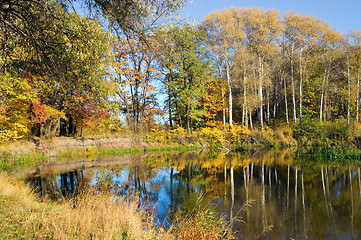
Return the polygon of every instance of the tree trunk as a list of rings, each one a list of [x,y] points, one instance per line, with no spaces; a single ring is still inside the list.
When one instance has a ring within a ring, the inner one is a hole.
[[[260,55],[258,59],[259,61],[259,118],[262,131],[263,129],[263,95],[263,66]]]
[[[270,95],[269,97],[270,93],[270,88],[268,85],[267,90],[267,124],[269,127],[270,123]]]
[[[252,129],[253,129],[252,116],[252,111],[249,111],[250,127]]]
[[[225,94],[224,83],[222,80],[221,89],[222,106],[222,119],[223,127],[225,127],[226,123],[226,111]],[[222,79],[222,63],[218,64],[218,70],[220,79]]]
[[[320,122],[322,122],[323,110],[324,95],[325,89],[325,85],[327,70],[327,64],[325,59],[325,68],[322,82],[321,91],[320,109],[320,113],[319,118],[320,118]]]
[[[249,125],[248,120],[248,107],[246,107],[245,112],[245,125],[248,130]]]
[[[229,65],[227,57],[226,58],[226,68],[227,82],[229,94],[229,127],[232,128],[232,123],[233,119],[232,112],[233,107],[232,104],[232,90],[231,83],[230,72]]]
[[[221,97],[222,95],[222,118],[223,126],[227,125],[226,124],[226,113],[225,104],[226,106],[225,101],[225,97],[223,85],[222,83]]]
[[[66,125],[67,126],[66,120],[62,118],[60,121],[61,121],[60,130],[60,136],[66,136],[67,132],[66,129],[67,129]],[[49,134],[44,134],[47,135]],[[47,130],[46,132],[48,132]]]
[[[244,73],[243,90],[243,103],[242,120],[242,126],[245,126],[245,117],[247,120],[247,110],[246,112],[247,104],[247,95],[246,80],[245,71],[244,69]],[[248,125],[247,123],[246,125]]]
[[[299,68],[300,72],[300,81],[299,98],[299,114],[300,112],[299,120],[299,124],[302,125],[302,106],[303,90],[303,80],[302,57],[302,53],[303,51],[301,47],[300,54],[300,70]]]
[[[348,88],[348,98],[347,115],[347,125],[351,124],[350,123],[350,107],[351,89],[350,72],[349,60],[349,56],[347,54],[347,72]],[[357,110],[357,115],[358,113],[358,108]],[[359,116],[355,117],[358,118],[358,117]]]
[[[182,121],[180,112],[179,107],[176,101],[175,100],[175,104],[178,118],[179,124],[179,125],[182,129],[183,125],[182,127]]]
[[[190,134],[190,124],[189,111],[189,107],[190,106],[186,105],[186,121],[187,129],[187,133]]]
[[[171,93],[168,85],[168,104],[169,118],[169,122],[171,130],[173,128],[172,117],[171,101]]]
[[[190,119],[190,133],[193,134],[193,120],[191,116]],[[191,108],[191,111],[193,111],[193,108]]]
[[[273,126],[275,126],[276,117],[276,113],[279,102],[278,96],[278,92],[277,83],[275,83],[275,87],[273,93],[273,100],[274,98],[273,105],[273,111],[272,118]],[[281,83],[282,85],[282,82]]]
[[[287,91],[286,78],[283,78],[284,86],[285,107],[285,111],[287,126],[289,126],[289,122],[288,111],[288,106],[287,95]]]
[[[357,70],[357,86],[356,101],[356,123],[359,123],[359,100],[360,102],[359,98],[359,94],[360,78],[360,65],[358,65]]]
[[[293,47],[292,45],[292,49],[291,64],[291,79],[292,95],[293,111],[293,122],[295,125],[297,120],[296,109],[295,92],[294,75],[293,57]]]
[[[54,137],[55,137],[60,124],[60,117],[58,117],[57,121],[56,121],[52,130],[50,134],[52,134],[49,136]]]
[[[323,116],[324,114],[324,121],[328,120],[327,119],[327,96],[328,82],[330,70],[329,66],[327,69],[326,80],[325,86],[324,99],[324,105],[323,110],[324,108],[323,114],[324,112]]]

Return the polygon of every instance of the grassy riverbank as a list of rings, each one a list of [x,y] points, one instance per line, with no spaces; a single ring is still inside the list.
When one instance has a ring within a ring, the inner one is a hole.
[[[303,125],[294,125],[290,127],[282,126],[275,128],[265,128],[261,130],[251,130],[236,124],[231,129],[221,126],[200,128],[191,134],[186,134],[186,130],[180,127],[171,130],[164,128],[158,128],[140,135],[114,135],[99,137],[84,137],[80,138],[62,137],[51,139],[37,139],[8,143],[0,145],[0,169],[8,170],[20,167],[26,167],[52,159],[65,159],[80,158],[93,159],[99,155],[114,156],[123,154],[168,151],[186,151],[202,149],[214,149],[218,151],[222,149],[227,152],[245,152],[255,149],[265,149],[295,147],[301,149],[298,155],[322,155],[335,161],[339,160],[346,161],[351,158],[359,157],[361,146],[361,125],[355,124],[348,125],[343,119],[333,122],[321,122],[305,118]]]
[[[70,200],[65,200],[55,203],[43,199],[39,199],[29,186],[20,181],[16,181],[0,171],[0,225],[0,239],[168,239],[234,239],[229,224],[222,218],[218,218],[215,212],[209,207],[195,210],[185,215],[179,214],[176,220],[168,230],[161,227],[154,227],[152,215],[138,207],[139,201],[128,201],[124,199],[115,198],[106,193],[83,193]]]
[[[116,156],[126,154],[138,153],[155,152],[170,152],[175,151],[180,152],[191,151],[195,151],[200,149],[200,147],[191,145],[187,146],[179,145],[181,146],[162,146],[146,148],[126,148],[104,149],[100,148],[90,147],[83,149],[72,149],[59,151],[55,156],[49,156],[37,151],[32,152],[28,153],[22,153],[14,154],[8,151],[0,152],[0,170],[4,170],[9,171],[14,169],[27,167],[48,161],[50,159],[55,159],[59,161],[68,161],[72,159],[79,158],[83,158],[91,160],[99,156]]]

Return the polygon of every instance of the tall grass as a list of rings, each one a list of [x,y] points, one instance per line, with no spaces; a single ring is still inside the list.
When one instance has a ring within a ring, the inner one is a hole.
[[[153,227],[152,218],[145,212],[139,209],[137,201],[128,201],[124,199],[119,204],[115,204],[110,195],[103,193],[96,194],[87,192],[80,194],[72,200],[60,203],[38,202],[36,196],[29,187],[21,183],[13,183],[5,174],[0,172],[0,182],[2,183],[0,187],[0,239],[175,239],[170,230],[164,231]]]
[[[232,230],[233,221],[226,221],[224,215],[219,217],[214,207],[210,206],[203,207],[197,206],[185,216],[183,216],[179,213],[176,221],[179,227],[177,239],[192,240],[205,240],[228,239],[234,239],[234,234]]]

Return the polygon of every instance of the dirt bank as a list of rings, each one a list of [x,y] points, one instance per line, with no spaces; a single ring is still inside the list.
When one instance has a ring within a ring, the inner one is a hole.
[[[141,137],[127,136],[113,136],[111,137],[89,137],[83,138],[61,137],[46,140],[44,139],[35,139],[27,141],[19,141],[0,145],[0,151],[8,151],[14,154],[24,153],[37,152],[50,156],[54,155],[58,152],[68,150],[77,150],[89,148],[114,149],[140,147],[146,148],[149,147],[148,144],[143,141]]]

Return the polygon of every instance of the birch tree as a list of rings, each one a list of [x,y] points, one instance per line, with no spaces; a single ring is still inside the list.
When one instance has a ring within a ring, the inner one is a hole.
[[[279,35],[281,31],[282,27],[279,12],[271,9],[266,11],[262,9],[258,8],[250,8],[246,9],[240,9],[241,13],[243,22],[246,39],[246,46],[251,49],[251,51],[255,53],[257,57],[257,65],[258,84],[259,104],[259,108],[258,112],[261,130],[264,126],[263,121],[263,93],[265,77],[265,64],[268,57],[270,57],[275,50],[275,46],[274,44],[276,39]]]
[[[228,110],[229,116],[228,121],[230,128],[232,128],[233,120],[233,103],[232,84],[231,73],[233,66],[234,61],[233,61],[235,50],[238,46],[237,45],[237,41],[242,38],[243,33],[241,29],[233,16],[234,8],[229,10],[218,11],[207,15],[202,23],[202,27],[207,33],[208,40],[207,43],[210,48],[212,54],[221,56],[221,58],[218,58],[218,63],[220,64],[220,68],[225,70],[225,73],[228,91]]]

